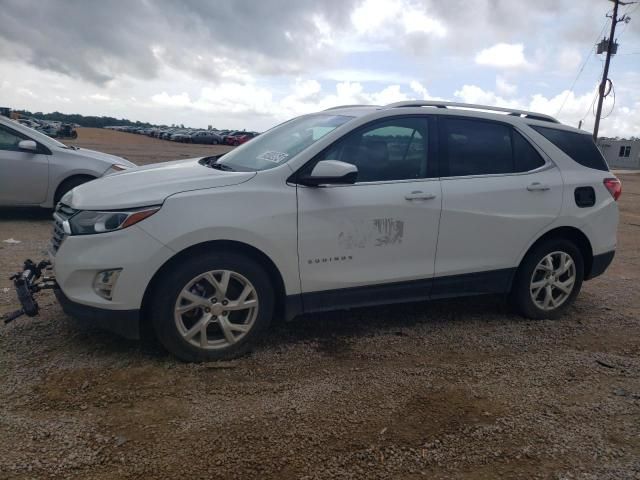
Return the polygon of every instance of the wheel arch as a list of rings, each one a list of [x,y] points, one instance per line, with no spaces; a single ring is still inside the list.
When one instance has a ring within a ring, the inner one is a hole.
[[[155,272],[147,286],[144,293],[141,306],[141,331],[150,328],[147,312],[156,287],[161,277],[183,258],[213,249],[220,251],[240,253],[248,256],[264,268],[273,284],[275,296],[275,304],[274,319],[285,313],[286,305],[286,293],[284,281],[280,271],[268,255],[255,247],[243,242],[232,240],[212,240],[190,246],[178,252],[169,259]]]
[[[74,179],[78,179],[82,178],[88,181],[94,180],[98,178],[98,176],[92,174],[86,173],[80,173],[76,172],[69,175],[63,178],[58,181],[55,189],[51,198],[52,203],[55,208],[55,199],[62,196],[58,196],[63,185],[68,182]]]
[[[571,226],[562,226],[551,229],[543,234],[531,244],[522,256],[519,263],[520,266],[528,254],[540,244],[551,239],[567,239],[573,242],[580,251],[583,257],[584,265],[584,278],[588,279],[590,275],[593,264],[593,249],[591,243],[586,235],[578,228]]]

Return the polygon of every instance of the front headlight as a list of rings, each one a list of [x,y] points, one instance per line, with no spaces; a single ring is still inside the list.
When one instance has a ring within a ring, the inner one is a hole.
[[[140,209],[134,209],[126,211],[81,211],[73,216],[68,220],[72,235],[81,235],[103,233],[126,228],[135,224],[156,213],[161,207],[147,207]]]
[[[109,167],[109,168],[104,174],[104,176],[123,171],[129,169],[130,167],[120,164],[114,164]]]

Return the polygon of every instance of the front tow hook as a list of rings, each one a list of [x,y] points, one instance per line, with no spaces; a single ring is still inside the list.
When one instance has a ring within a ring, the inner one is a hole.
[[[24,263],[22,272],[18,272],[11,276],[18,299],[21,305],[21,309],[6,314],[1,317],[5,324],[7,324],[23,315],[31,317],[38,315],[39,311],[39,306],[33,295],[42,290],[56,288],[57,285],[54,276],[45,276],[42,274],[52,266],[50,262],[45,260],[41,261],[37,264],[28,258]]]

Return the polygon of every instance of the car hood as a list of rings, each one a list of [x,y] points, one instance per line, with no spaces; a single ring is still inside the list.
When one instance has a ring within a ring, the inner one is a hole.
[[[116,164],[124,165],[130,168],[136,167],[135,164],[125,159],[118,156],[83,148],[69,149],[64,148],[64,151],[66,155],[76,156],[86,158],[90,158],[103,161],[105,162],[105,171],[109,169],[111,165]]]
[[[217,170],[199,164],[200,158],[194,158],[138,167],[103,177],[77,187],[63,197],[62,202],[75,209],[84,210],[113,210],[161,204],[169,196],[181,192],[227,186],[240,184],[254,177],[256,172],[234,172]]]

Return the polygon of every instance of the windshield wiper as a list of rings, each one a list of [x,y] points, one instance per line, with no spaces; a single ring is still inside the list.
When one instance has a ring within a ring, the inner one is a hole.
[[[217,163],[218,162],[210,164],[210,167],[216,169],[224,171],[233,171],[235,170],[231,167],[225,164]]]

